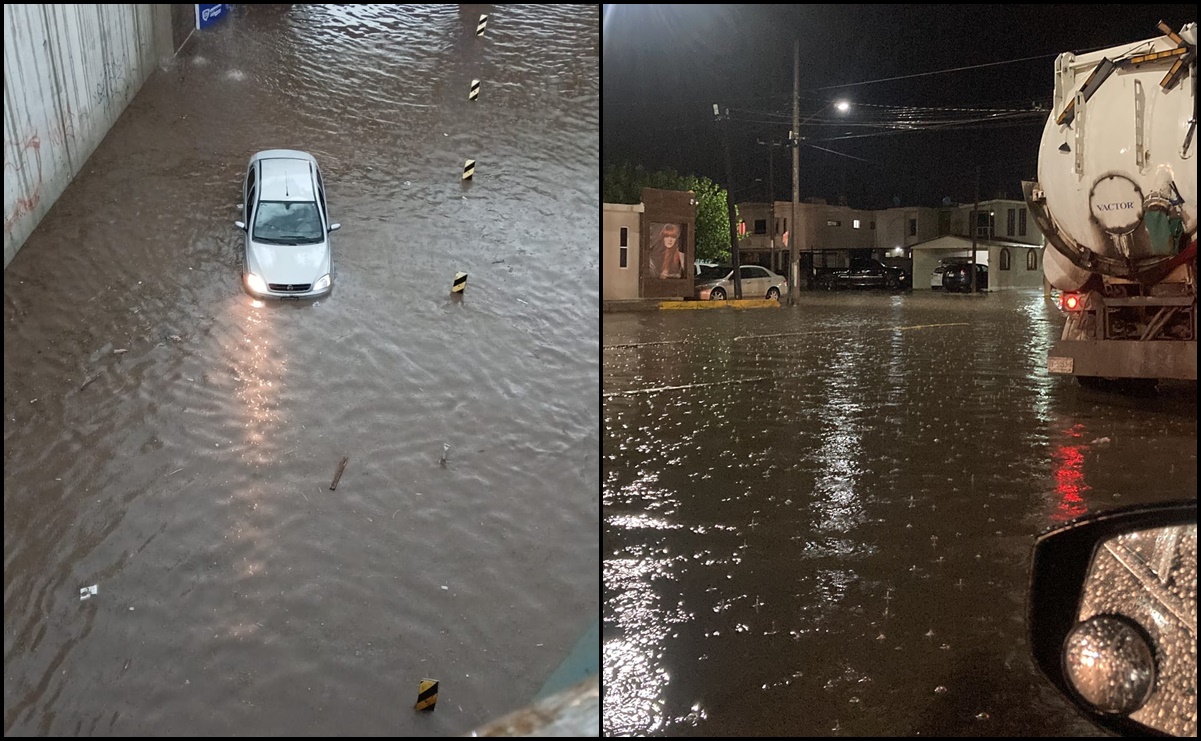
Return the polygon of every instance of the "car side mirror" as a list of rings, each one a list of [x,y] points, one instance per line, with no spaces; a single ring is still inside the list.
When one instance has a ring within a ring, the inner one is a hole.
[[[339,230],[341,226],[340,223],[334,223],[329,225],[328,231],[333,232]]]
[[[246,231],[246,225],[244,222],[240,221],[235,221],[234,223],[237,228],[243,231]]]
[[[1197,679],[1196,642],[1197,578],[1196,500],[1187,502],[1134,506],[1087,516],[1039,536],[1034,547],[1028,610],[1029,639],[1036,665],[1058,690],[1096,724],[1121,735],[1197,736],[1196,703]]]

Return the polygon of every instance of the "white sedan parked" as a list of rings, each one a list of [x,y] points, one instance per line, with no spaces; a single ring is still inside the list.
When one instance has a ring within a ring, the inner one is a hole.
[[[759,298],[778,299],[787,292],[787,279],[760,266],[740,266],[743,298]],[[732,267],[724,267],[698,275],[696,285],[696,297],[703,300],[724,300],[734,297],[734,275]]]

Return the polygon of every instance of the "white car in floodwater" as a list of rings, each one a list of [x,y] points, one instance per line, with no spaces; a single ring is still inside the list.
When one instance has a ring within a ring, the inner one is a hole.
[[[279,149],[261,151],[251,156],[243,186],[243,221],[233,222],[245,235],[243,282],[247,290],[256,297],[275,298],[314,298],[328,294],[332,289],[332,254],[329,234],[339,229],[341,224],[330,223],[321,172],[314,157],[306,152]]]

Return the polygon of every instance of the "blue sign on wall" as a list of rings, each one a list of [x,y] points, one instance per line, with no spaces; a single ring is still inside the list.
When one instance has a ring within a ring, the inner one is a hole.
[[[196,28],[201,29],[209,27],[227,15],[230,6],[226,4],[196,4]]]

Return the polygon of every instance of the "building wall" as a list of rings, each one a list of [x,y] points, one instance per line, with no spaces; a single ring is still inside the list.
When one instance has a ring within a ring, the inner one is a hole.
[[[603,204],[602,242],[602,300],[626,300],[639,298],[640,252],[643,205]],[[620,240],[622,227],[627,231],[627,268],[620,268]]]
[[[124,4],[104,5],[92,4],[4,4],[4,264],[6,268],[31,233],[79,171],[161,60],[175,51],[162,46],[170,43],[172,5]]]
[[[1007,200],[991,200],[979,202],[978,209],[992,213],[992,234],[980,233],[977,237],[1039,245],[1043,243],[1042,234],[1028,212],[1027,206],[1023,201]],[[960,204],[949,209],[949,234],[964,236],[971,236],[969,220],[971,212],[976,208],[973,204]],[[1011,235],[1008,221],[1009,211],[1014,212],[1014,224]],[[1024,212],[1026,225],[1025,234],[1021,234],[1021,219]]]
[[[939,218],[938,209],[927,207],[900,207],[875,212],[876,225],[875,236],[877,249],[899,257],[905,256],[912,245],[939,237]],[[913,222],[913,234],[909,228]],[[899,247],[900,254],[895,253]]]
[[[1043,247],[1002,247],[994,246],[989,248],[989,290],[1000,290],[1018,288],[1034,288],[1043,286]],[[1009,250],[1009,270],[1003,270],[1001,250]],[[1032,260],[1029,253],[1033,253]]]

